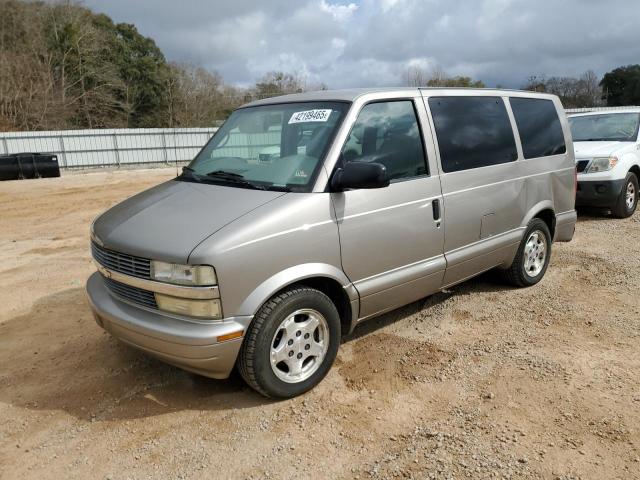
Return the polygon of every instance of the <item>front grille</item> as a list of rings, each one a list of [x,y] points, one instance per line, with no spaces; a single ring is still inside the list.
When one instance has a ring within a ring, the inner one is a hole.
[[[137,304],[156,309],[157,305],[154,293],[146,290],[121,283],[105,277],[103,278],[108,289],[117,296]]]
[[[92,255],[97,262],[104,267],[116,272],[141,278],[151,279],[150,265],[151,261],[148,259],[109,250],[99,246],[95,242],[91,242]]]
[[[576,169],[578,173],[583,173],[589,163],[589,160],[578,160],[576,164]]]

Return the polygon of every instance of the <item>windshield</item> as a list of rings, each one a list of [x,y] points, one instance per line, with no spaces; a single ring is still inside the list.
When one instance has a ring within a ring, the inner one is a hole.
[[[291,191],[310,191],[315,176],[322,163],[331,141],[349,107],[349,103],[335,102],[308,102],[269,105],[244,108],[235,111],[185,170],[180,180],[216,183],[245,188]]]
[[[569,121],[573,138],[573,141],[635,141],[637,137],[640,120],[640,113],[613,113],[611,114],[601,114],[584,116],[570,117]]]

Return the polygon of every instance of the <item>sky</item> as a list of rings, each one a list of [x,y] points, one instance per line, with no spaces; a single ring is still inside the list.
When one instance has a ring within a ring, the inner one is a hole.
[[[403,85],[403,73],[411,65],[429,70],[437,68],[451,76],[462,75],[482,80],[489,86],[521,87],[530,75],[577,76],[590,69],[600,76],[618,66],[640,62],[640,0],[248,0],[85,0],[84,4],[95,11],[108,14],[117,22],[134,23],[142,34],[152,37],[170,61],[187,62],[218,72],[229,83],[241,86],[251,85],[268,71],[283,71],[298,74],[312,84],[321,82],[332,88]]]

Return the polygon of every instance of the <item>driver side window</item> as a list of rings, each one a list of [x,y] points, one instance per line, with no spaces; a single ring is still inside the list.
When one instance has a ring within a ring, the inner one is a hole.
[[[365,105],[359,115],[342,150],[342,156],[345,162],[357,161],[362,162],[375,162],[383,164],[391,181],[416,177],[427,174],[426,158],[413,102],[408,100],[396,101],[378,102]]]

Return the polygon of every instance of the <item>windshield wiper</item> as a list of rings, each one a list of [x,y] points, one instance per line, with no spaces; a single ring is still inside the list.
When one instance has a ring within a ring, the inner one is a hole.
[[[237,173],[224,171],[220,170],[216,170],[205,174],[206,177],[221,180],[225,182],[241,185],[244,187],[259,190],[265,190],[265,187],[260,186],[253,183],[247,180],[245,180],[243,175]]]
[[[244,176],[242,174],[231,172],[220,170],[214,170],[216,171],[209,172],[205,174],[206,176],[215,177],[233,178],[236,179],[244,179]]]
[[[274,191],[287,192],[291,192],[291,188],[288,187],[284,185],[270,185],[265,187],[265,190]]]
[[[186,177],[194,180],[198,182],[205,182],[209,178],[239,185],[243,187],[259,190],[290,192],[291,190],[288,186],[282,185],[277,185],[273,184],[264,186],[255,184],[247,180],[245,180],[242,174],[220,170],[213,171],[203,175],[195,172],[195,170],[189,167],[183,167],[183,173],[180,177]]]

